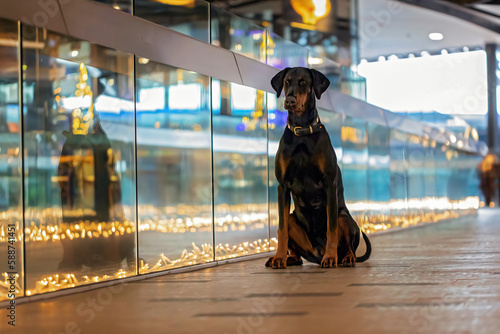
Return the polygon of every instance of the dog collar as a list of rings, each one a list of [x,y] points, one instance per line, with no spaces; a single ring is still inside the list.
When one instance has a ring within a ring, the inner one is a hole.
[[[310,135],[321,130],[324,126],[319,122],[319,118],[317,118],[314,124],[304,127],[299,126],[295,127],[291,126],[287,121],[287,126],[289,130],[290,130],[297,136],[303,136]]]

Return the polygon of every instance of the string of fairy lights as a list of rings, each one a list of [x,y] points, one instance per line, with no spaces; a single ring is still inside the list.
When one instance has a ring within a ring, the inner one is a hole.
[[[368,234],[398,228],[405,228],[416,225],[435,222],[458,217],[468,210],[475,212],[480,205],[478,197],[469,197],[460,201],[451,201],[446,198],[430,198],[393,201],[389,203],[347,203],[362,230]],[[232,231],[242,231],[267,228],[268,218],[272,226],[277,226],[276,214],[272,213],[270,218],[267,212],[267,205],[252,205],[253,210],[259,208],[263,211],[242,215],[227,214],[216,219],[213,225],[210,218],[194,217],[161,218],[159,215],[141,220],[138,228],[140,233],[146,231],[165,234],[178,234],[191,232],[210,231],[214,228],[217,232]],[[49,212],[46,208],[43,215],[47,220],[41,220],[36,224],[33,220],[25,229],[25,234],[17,236],[19,241],[24,236],[26,243],[43,243],[67,240],[120,237],[136,233],[135,223],[126,220],[121,222],[96,222],[82,221],[74,224],[54,223],[47,224],[46,221],[57,221],[60,214],[56,208]],[[177,257],[172,259],[161,253],[156,261],[140,261],[139,274],[166,270],[198,264],[235,258],[247,255],[275,251],[277,244],[276,238],[243,242],[238,244],[219,243],[215,247],[215,253],[211,244],[205,243],[198,245],[192,242],[192,249],[183,249]],[[113,274],[90,275],[85,272],[58,273],[42,277],[26,289],[27,296],[98,282],[132,276],[136,275],[136,269],[127,271],[121,268]],[[5,299],[9,285],[7,273],[3,273],[0,279],[0,300]],[[11,220],[17,218],[17,212],[2,212],[1,219]],[[0,226],[0,243],[7,241],[5,226]],[[17,295],[23,290],[17,282],[16,291]],[[167,208],[162,211],[174,212],[174,208]],[[186,208],[184,207],[178,210],[185,213]],[[16,220],[19,228],[21,220]],[[30,212],[34,217],[37,212]]]

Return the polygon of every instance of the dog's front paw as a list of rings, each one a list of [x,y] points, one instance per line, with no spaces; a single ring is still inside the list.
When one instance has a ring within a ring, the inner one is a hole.
[[[267,266],[265,267],[270,267],[274,269],[286,269],[286,262],[283,258],[275,256],[270,258],[269,258],[265,265]]]
[[[344,258],[342,261],[342,265],[345,267],[355,267],[356,263],[356,259],[355,255],[351,252],[349,252]]]
[[[338,260],[337,255],[333,256],[329,256],[326,254],[325,254],[321,262],[320,267],[323,268],[336,268],[337,266],[337,262]]]

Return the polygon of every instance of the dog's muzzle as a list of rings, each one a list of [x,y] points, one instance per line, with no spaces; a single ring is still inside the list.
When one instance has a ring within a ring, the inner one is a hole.
[[[296,108],[297,104],[297,101],[295,97],[291,96],[287,96],[285,100],[285,109],[287,110],[292,109],[292,110]]]

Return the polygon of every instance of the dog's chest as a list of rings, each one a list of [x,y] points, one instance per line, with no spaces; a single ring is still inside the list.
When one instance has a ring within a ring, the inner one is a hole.
[[[287,172],[288,187],[293,195],[299,202],[294,204],[304,206],[310,206],[314,207],[319,206],[324,202],[325,192],[324,175],[306,152],[299,152],[293,156],[288,165]]]

